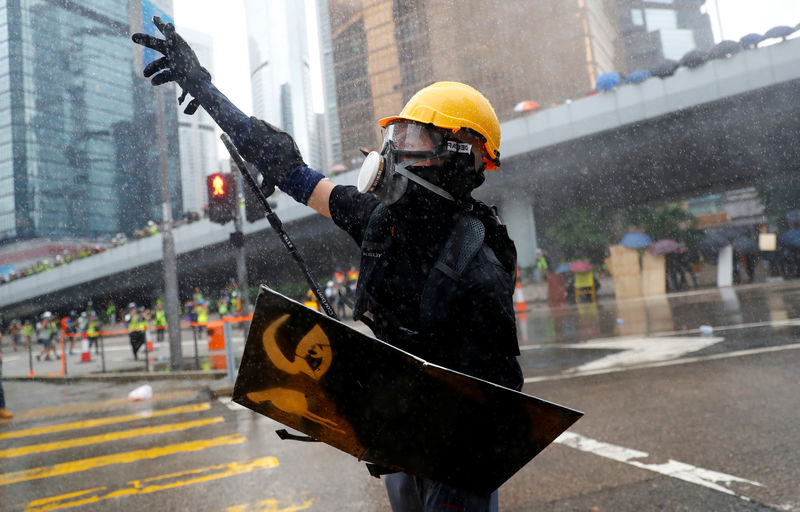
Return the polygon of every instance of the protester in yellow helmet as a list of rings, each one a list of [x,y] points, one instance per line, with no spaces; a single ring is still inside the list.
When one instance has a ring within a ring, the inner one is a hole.
[[[377,338],[431,362],[517,390],[522,386],[514,311],[516,250],[492,208],[473,198],[471,192],[484,181],[484,172],[500,167],[500,124],[490,102],[476,89],[460,82],[437,82],[415,93],[398,115],[383,118],[378,123],[384,130],[382,146],[365,157],[356,186],[337,185],[306,165],[291,135],[267,122],[246,116],[212,85],[210,75],[172,25],[153,18],[165,39],[136,33],[132,40],[165,55],[144,68],[155,86],[174,80],[183,90],[181,101],[190,93],[193,97],[184,112],[191,115],[201,104],[237,146],[243,157],[255,166],[263,176],[262,190],[276,186],[300,203],[308,205],[346,231],[362,249],[353,317],[370,323]],[[497,492],[486,494],[400,473],[386,475],[386,487],[394,510],[430,510],[445,500],[471,511],[497,510]]]

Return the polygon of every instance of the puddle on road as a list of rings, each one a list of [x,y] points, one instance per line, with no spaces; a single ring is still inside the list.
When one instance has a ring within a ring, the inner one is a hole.
[[[520,346],[553,345],[579,343],[598,338],[638,335],[648,336],[673,333],[694,333],[702,324],[715,327],[768,322],[783,322],[800,317],[800,288],[759,286],[755,287],[711,289],[687,294],[620,301],[608,300],[597,304],[587,303],[537,308],[527,313],[527,318],[519,330]]]

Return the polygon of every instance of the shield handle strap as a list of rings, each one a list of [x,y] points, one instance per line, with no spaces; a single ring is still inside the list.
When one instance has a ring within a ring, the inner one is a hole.
[[[276,430],[276,434],[280,437],[281,440],[290,440],[306,442],[318,442],[320,441],[309,436],[301,435],[290,434],[286,429],[279,429],[281,430]]]

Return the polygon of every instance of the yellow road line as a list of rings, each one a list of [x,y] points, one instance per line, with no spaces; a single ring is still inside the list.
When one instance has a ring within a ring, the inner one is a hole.
[[[64,416],[130,405],[131,402],[125,397],[96,402],[81,403],[60,405],[58,406],[33,409],[25,411],[15,411],[15,420],[24,420],[46,418],[56,416]],[[148,402],[168,401],[195,398],[200,394],[197,390],[180,390],[171,392],[154,394],[153,398]]]
[[[246,437],[240,434],[234,434],[210,439],[198,440],[164,446],[132,451],[77,460],[63,463],[0,474],[0,486],[26,481],[45,478],[78,472],[111,465],[129,463],[145,459],[151,459],[182,452],[198,451],[213,447],[245,443]]]
[[[303,498],[302,503],[283,506],[280,500],[274,499],[265,499],[253,504],[241,504],[225,508],[222,512],[297,512],[308,509],[316,500],[313,498]]]
[[[179,414],[189,412],[198,412],[208,410],[212,407],[208,402],[154,411],[145,411],[138,413],[80,421],[45,426],[0,433],[0,439],[11,439],[62,432],[72,430],[82,429],[144,419],[156,418],[174,414]]]
[[[103,443],[143,436],[176,432],[222,422],[224,421],[224,417],[211,417],[192,421],[166,424],[118,431],[102,434],[24,446],[0,450],[0,458],[12,458],[32,454]]]
[[[158,476],[129,482],[127,487],[115,490],[101,496],[100,491],[105,491],[106,487],[95,488],[32,501],[27,505],[26,512],[44,512],[96,503],[105,500],[127,496],[146,494],[172,489],[238,475],[258,470],[278,467],[279,463],[276,457],[263,457],[248,461],[227,463]],[[159,484],[143,485],[143,482],[151,482],[161,480],[171,480],[188,475],[195,475],[190,478],[176,480]],[[286,512],[300,510],[300,508],[280,509]],[[79,499],[69,500],[79,496],[84,496]]]

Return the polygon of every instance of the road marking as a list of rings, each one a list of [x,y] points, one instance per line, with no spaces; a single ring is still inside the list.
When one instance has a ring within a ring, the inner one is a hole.
[[[749,356],[775,352],[800,349],[800,343],[742,350],[704,356],[689,357],[665,361],[660,361],[652,363],[620,368],[614,368],[576,373],[564,373],[555,375],[545,376],[529,377],[524,379],[524,383],[530,383],[569,379],[573,378],[614,373],[628,371],[704,362],[708,361]]]
[[[105,410],[117,407],[130,406],[131,402],[127,397],[96,402],[80,403],[33,409],[14,413],[17,420],[24,420],[45,418],[57,416],[64,416],[96,411]],[[176,391],[163,393],[156,393],[148,402],[168,401],[197,398],[200,393],[196,390],[180,390]]]
[[[69,462],[0,474],[0,486],[26,481],[52,477],[112,465],[136,462],[140,460],[150,459],[183,452],[198,451],[213,447],[245,443],[246,437],[238,433],[215,438],[191,441],[164,446],[132,451],[77,460]]]
[[[722,337],[624,337],[598,340],[594,340],[586,343],[568,346],[568,348],[582,349],[604,349],[619,350],[620,352],[608,355],[582,365],[569,369],[566,373],[573,373],[588,372],[623,367],[654,363],[660,361],[676,359],[689,353],[698,351],[724,340]]]
[[[104,443],[149,435],[178,432],[222,422],[224,421],[224,417],[213,417],[192,421],[166,424],[118,431],[102,434],[30,445],[0,450],[0,458],[10,458],[33,454]]]
[[[220,512],[297,512],[308,509],[316,500],[313,498],[301,498],[303,502],[299,504],[283,505],[281,500],[273,499],[265,499],[252,504],[248,503],[244,504],[234,505],[221,510]]]
[[[24,429],[2,433],[0,433],[0,439],[9,439],[27,437],[95,427],[144,419],[148,419],[161,417],[169,415],[191,412],[199,412],[209,410],[211,407],[210,403],[202,403],[154,411],[150,410],[132,414],[109,417],[51,425],[40,427]]]
[[[252,472],[258,470],[274,468],[280,466],[277,458],[270,456],[239,462],[234,462],[187,470],[182,472],[167,474],[129,482],[127,487],[121,488],[102,494],[108,487],[99,487],[41,499],[29,502],[24,512],[44,512],[96,503],[106,500],[128,496],[147,494],[172,489]],[[190,478],[182,479],[179,478],[192,475]],[[163,480],[165,483],[155,483]],[[291,510],[302,510],[298,508]],[[77,497],[81,499],[71,499]]]
[[[750,499],[731,490],[727,486],[733,483],[742,483],[762,487],[760,483],[731,475],[702,468],[670,459],[665,464],[649,464],[635,460],[649,457],[649,453],[599,441],[571,432],[564,432],[553,442],[610,459],[691,483],[702,486],[749,501]]]

